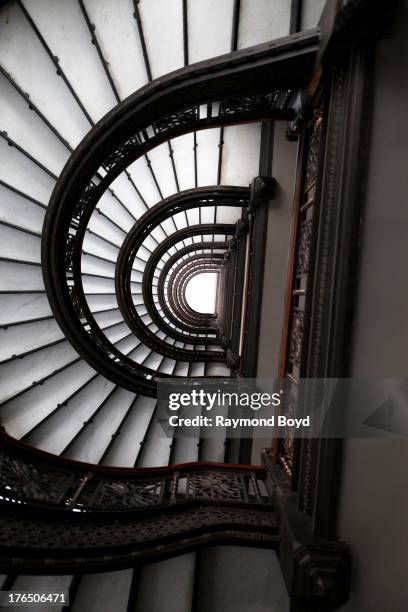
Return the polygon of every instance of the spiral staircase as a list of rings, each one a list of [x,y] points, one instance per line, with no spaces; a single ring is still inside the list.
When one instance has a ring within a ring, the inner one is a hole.
[[[317,30],[290,35],[290,2],[266,0],[170,0],[12,0],[0,8],[0,284],[1,341],[0,346],[0,414],[5,448],[37,449],[24,466],[57,456],[67,463],[56,464],[80,472],[86,481],[95,468],[130,478],[128,468],[167,468],[166,482],[175,478],[171,466],[195,462],[240,463],[240,449],[225,438],[196,440],[187,437],[172,440],[164,437],[157,416],[156,384],[160,378],[247,376],[248,336],[251,325],[251,257],[257,249],[257,203],[273,187],[265,177],[260,151],[272,120],[291,121],[295,116],[299,90],[311,76],[318,40]],[[70,610],[131,611],[288,610],[288,601],[274,550],[255,548],[255,540],[240,548],[220,544],[198,551],[181,551],[128,568],[103,571],[103,565],[72,573],[69,566],[36,576],[16,568],[3,577],[3,590],[70,590]],[[189,282],[203,274],[217,275],[215,312],[200,313],[187,301]],[[80,498],[67,487],[63,503],[78,511]],[[2,470],[13,470],[5,452]]]

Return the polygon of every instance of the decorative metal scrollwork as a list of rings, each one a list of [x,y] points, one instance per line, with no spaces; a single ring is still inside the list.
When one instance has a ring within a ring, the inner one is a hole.
[[[122,470],[72,462],[26,447],[2,434],[3,450],[0,456],[0,504],[2,511],[0,522],[0,570],[4,571],[55,572],[114,567],[134,564],[136,560],[155,558],[195,548],[217,540],[276,547],[279,535],[278,525],[265,484],[266,470],[257,466],[241,467],[207,463],[187,464],[154,469]]]
[[[226,499],[238,501],[245,501],[246,488],[239,474],[225,474],[213,472],[208,472],[188,476],[187,481],[187,495],[199,498],[222,499]]]
[[[308,219],[302,223],[300,231],[299,243],[298,244],[297,266],[296,270],[297,274],[305,274],[309,271],[310,253],[310,246],[311,242],[312,230],[313,219]]]
[[[26,503],[30,501],[55,504],[70,498],[70,492],[78,487],[80,483],[80,478],[76,474],[60,470],[58,471],[46,469],[2,452],[0,455],[0,498],[9,503]]]
[[[316,115],[312,124],[312,129],[309,137],[305,167],[305,188],[307,192],[315,183],[317,178],[318,164],[321,138],[322,120],[321,110],[318,115]]]
[[[154,131],[160,134],[164,134],[173,129],[188,125],[199,120],[199,107],[194,106],[189,108],[188,108],[181,111],[167,114],[153,122]]]
[[[166,483],[165,479],[155,479],[155,480],[139,483],[125,480],[119,481],[101,481],[94,486],[96,484],[90,482],[88,487],[81,491],[81,494],[77,500],[77,504],[84,507],[97,509],[126,508],[137,508],[154,506],[163,502],[164,488]]]
[[[291,362],[298,367],[299,367],[301,359],[302,343],[303,339],[304,317],[304,313],[301,311],[294,311],[292,318],[292,323],[290,339],[289,357]]]

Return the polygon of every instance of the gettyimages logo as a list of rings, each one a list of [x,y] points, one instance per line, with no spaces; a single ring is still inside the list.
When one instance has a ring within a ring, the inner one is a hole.
[[[283,390],[277,393],[238,391],[227,391],[219,389],[215,391],[209,391],[194,388],[190,391],[178,392],[169,393],[169,410],[178,410],[182,407],[195,406],[200,406],[203,410],[210,411],[215,407],[222,406],[246,407],[256,411],[269,406],[276,407],[281,405],[282,401]]]
[[[379,438],[408,436],[408,381],[396,379],[303,379],[295,386],[288,379],[174,379],[169,378],[158,381],[158,406],[157,419],[165,436],[172,437],[185,436],[197,438],[238,437],[262,438],[283,437],[299,438],[310,437],[330,438],[359,437]]]

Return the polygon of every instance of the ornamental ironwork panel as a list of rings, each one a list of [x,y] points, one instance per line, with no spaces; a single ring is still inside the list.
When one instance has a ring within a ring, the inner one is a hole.
[[[71,499],[70,495],[80,486],[81,477],[74,473],[62,471],[55,471],[41,467],[2,452],[0,452],[0,498],[9,503],[24,503],[28,500],[55,504],[60,503],[67,503]]]
[[[77,500],[77,505],[89,508],[98,509],[121,508],[137,508],[154,506],[163,502],[163,498],[165,483],[165,479],[158,479],[141,483],[129,481],[100,481],[94,490],[91,481],[89,486],[83,489]]]
[[[295,311],[292,316],[292,322],[290,336],[289,359],[294,366],[300,367],[303,336],[304,322],[304,312],[300,311]]]
[[[120,470],[72,462],[31,449],[3,435],[4,447],[10,449],[0,454],[0,569],[7,571],[71,571],[94,567],[121,566],[136,560],[180,553],[218,540],[276,547],[279,534],[277,521],[265,483],[266,470],[258,466],[241,467],[207,463],[195,463],[156,469]]]
[[[309,294],[310,290],[309,283],[313,269],[313,255],[312,250],[316,221],[316,188],[319,166],[319,161],[322,137],[322,112],[319,108],[314,111],[313,116],[305,128],[302,138],[303,156],[298,170],[299,192],[295,225],[295,238],[293,247],[293,263],[290,305],[287,315],[288,319],[288,330],[283,368],[285,377],[289,378],[289,385],[294,387],[304,375],[304,352],[307,317],[309,316],[310,301]],[[285,435],[281,440],[278,458],[288,476],[292,478],[293,472],[296,443],[290,435]],[[290,416],[291,410],[290,400],[285,405],[285,413]]]
[[[19,457],[18,453],[2,451],[0,455],[0,495],[7,504],[28,503],[39,504],[44,507],[67,509],[84,509],[88,512],[94,512],[110,510],[148,509],[159,506],[164,507],[196,500],[204,501],[223,500],[229,504],[240,502],[256,505],[262,497],[259,493],[260,488],[257,482],[265,479],[266,475],[264,470],[258,467],[245,467],[239,468],[227,465],[206,463],[188,464],[181,466],[154,469],[144,470],[125,470],[123,475],[114,476],[108,468],[104,470],[96,469],[70,469],[56,456],[46,464],[33,453],[33,461]]]
[[[245,501],[246,495],[246,488],[241,476],[238,474],[225,474],[213,472],[207,472],[188,476],[187,481],[187,496],[191,496],[197,498],[222,499],[227,499],[237,501]]]
[[[296,271],[297,275],[305,274],[309,271],[310,253],[310,249],[312,233],[313,219],[309,218],[301,224],[298,248],[297,261]]]
[[[313,187],[317,179],[321,135],[321,112],[318,110],[311,124],[309,131],[305,165],[305,191],[308,192]]]

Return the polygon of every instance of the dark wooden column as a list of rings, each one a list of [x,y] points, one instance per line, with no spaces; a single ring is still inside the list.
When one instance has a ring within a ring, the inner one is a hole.
[[[320,24],[323,33],[316,73],[311,83],[297,122],[292,123],[300,131],[301,151],[297,194],[298,204],[295,221],[294,244],[288,291],[287,333],[282,352],[284,376],[292,377],[295,385],[301,378],[339,378],[348,376],[361,218],[364,200],[368,145],[370,131],[372,75],[375,57],[375,45],[385,8],[377,1],[355,0],[344,5],[334,1],[328,2]],[[281,539],[279,556],[282,570],[292,601],[291,612],[330,612],[341,607],[348,598],[350,569],[348,544],[336,542],[336,518],[340,486],[341,440],[319,438],[297,441],[283,448],[283,452],[289,449],[290,471],[271,461],[270,466],[276,499],[282,510]],[[314,402],[307,385],[301,403],[305,410]],[[302,285],[300,280],[303,275],[308,275]]]
[[[245,319],[245,333],[242,369],[242,374],[246,377],[252,378],[256,376],[257,368],[258,346],[262,299],[263,299],[263,282],[268,209],[269,201],[274,197],[274,182],[271,176],[273,144],[273,135],[274,131],[272,122],[264,122],[262,126],[260,161],[260,176],[255,178],[251,185],[251,192],[249,226],[250,254],[249,281],[247,291],[247,301]]]

